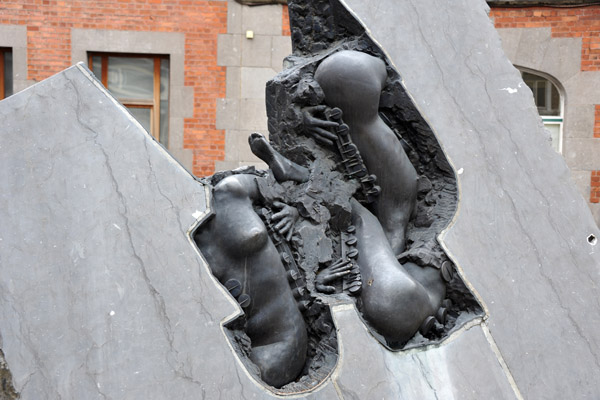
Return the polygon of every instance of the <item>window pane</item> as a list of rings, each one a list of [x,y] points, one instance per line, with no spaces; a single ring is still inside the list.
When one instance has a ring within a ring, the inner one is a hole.
[[[93,56],[92,59],[92,71],[99,81],[102,79],[102,60],[101,56]]]
[[[168,147],[168,128],[169,120],[168,116],[169,114],[168,109],[169,105],[168,101],[160,101],[160,128],[159,141],[163,146]]]
[[[160,85],[161,89],[160,98],[162,100],[168,100],[169,90],[169,59],[161,59],[160,78]]]
[[[13,94],[13,64],[12,59],[13,61],[12,52],[7,50],[4,54],[4,80],[5,98]]]
[[[539,114],[543,116],[557,116],[561,115],[561,109],[560,94],[557,87],[549,80],[543,77],[531,73],[523,72],[522,74],[524,82],[527,84],[532,91],[535,103],[538,109]]]
[[[152,58],[114,57],[108,57],[108,88],[115,97],[122,99],[130,99],[153,100],[154,68],[154,62]]]
[[[128,107],[128,109],[133,116],[137,119],[147,132],[151,132],[151,109],[149,108],[132,107]]]
[[[160,135],[159,133],[160,142],[163,146],[168,147],[168,138],[169,116],[169,59],[161,59],[161,68],[160,85],[161,89],[160,98]]]
[[[552,115],[561,115],[560,112],[560,95],[558,90],[555,85],[552,84],[551,101],[551,106],[553,110],[558,110],[558,113]]]
[[[559,146],[560,128],[561,125],[556,123],[548,123],[544,122],[544,127],[550,132],[552,143],[552,147],[558,152],[560,152]]]

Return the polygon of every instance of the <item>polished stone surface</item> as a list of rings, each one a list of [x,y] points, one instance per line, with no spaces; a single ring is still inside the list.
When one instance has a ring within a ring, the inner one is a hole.
[[[241,394],[265,393],[250,380],[229,347],[219,323],[237,311],[210,274],[190,240],[188,232],[206,210],[207,193],[203,187],[157,144],[82,66],[75,66],[0,103],[0,133],[2,137],[0,217],[0,330],[1,344],[16,387],[23,399],[164,398],[241,398]]]

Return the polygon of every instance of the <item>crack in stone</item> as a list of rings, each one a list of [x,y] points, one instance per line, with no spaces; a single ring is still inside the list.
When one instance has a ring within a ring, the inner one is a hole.
[[[435,397],[436,400],[440,400],[438,396],[437,391],[430,380],[429,374],[422,361],[416,354],[412,354],[412,359],[415,360],[424,379],[431,391]]]
[[[525,229],[518,212],[515,201],[509,193],[504,190],[502,185],[497,185],[508,198],[512,207],[514,216],[521,230],[526,237],[534,251],[540,274],[550,286],[551,290],[557,299],[560,307],[565,312],[567,317],[579,335],[585,342],[589,351],[593,358],[595,364],[600,370],[600,363],[597,355],[588,339],[584,334],[579,325],[571,314],[571,310],[563,304],[558,290],[555,286],[550,277],[546,275],[541,267],[543,258],[535,244],[535,242],[531,236]],[[538,194],[543,201],[546,209],[547,219],[553,228],[554,232],[562,238],[564,242],[568,243],[557,227],[554,222],[550,217],[548,201],[527,171],[523,167],[518,157],[515,157],[516,161],[530,184]],[[480,139],[478,142],[486,161],[484,164],[487,171],[499,181],[502,182],[502,177],[491,168],[493,159],[488,153]],[[481,80],[487,97],[492,108],[497,110],[489,92],[486,82],[477,66],[477,72],[475,72],[467,62],[465,65],[471,72],[475,76]],[[430,54],[433,54],[432,48],[428,40],[421,27],[419,15],[412,0],[408,2],[412,7],[418,21],[417,26],[423,42],[427,47]],[[456,106],[456,110],[472,128],[474,126],[470,119],[459,105],[452,91],[447,91],[448,96]],[[501,121],[496,118],[495,122],[503,128],[513,146],[518,150],[510,129]],[[444,87],[446,87],[444,72],[436,58],[432,59],[437,68]],[[567,246],[574,263],[578,266],[575,262],[576,258],[571,247]]]
[[[181,219],[180,213],[180,209],[176,206],[170,198],[164,194],[160,186],[160,182],[156,176],[155,172],[149,158],[148,139],[149,138],[143,137],[144,148],[147,156],[146,159],[147,164],[151,178],[151,181],[153,181],[158,192],[170,205],[177,218],[177,219],[181,232],[186,233],[188,229],[184,229]]]
[[[77,95],[77,103],[75,111],[78,122],[92,134],[94,144],[98,147],[104,158],[105,162],[105,166],[123,210],[119,209],[119,213],[125,222],[125,233],[133,255],[139,265],[142,277],[152,297],[158,312],[157,316],[162,320],[161,326],[169,345],[170,351],[175,354],[177,360],[178,351],[174,347],[174,337],[171,326],[171,322],[167,312],[165,303],[163,297],[155,287],[150,279],[144,263],[137,251],[133,239],[128,215],[129,213],[125,197],[120,189],[118,182],[111,165],[109,156],[101,143],[98,142],[98,133],[85,122],[80,119],[79,112],[81,95],[77,87],[69,79],[69,83],[73,88]],[[179,372],[182,367],[180,366],[175,369]]]
[[[103,146],[98,141],[98,133],[85,122],[81,120],[79,114],[80,100],[81,96],[77,87],[70,80],[68,81],[77,94],[77,103],[75,112],[78,122],[92,134],[94,143],[100,150],[104,158],[106,168],[112,184],[123,208],[119,212],[125,223],[125,232],[134,258],[138,262],[143,279],[153,299],[159,317],[162,321],[161,326],[169,345],[170,352],[174,355],[176,366],[172,365],[170,360],[166,360],[168,364],[172,366],[175,375],[183,379],[196,385],[202,386],[202,383],[196,380],[191,376],[184,372],[184,363],[179,360],[179,351],[175,348],[174,341],[174,336],[171,322],[166,309],[166,305],[164,299],[160,293],[155,287],[150,279],[144,263],[136,249],[131,231],[128,214],[129,213],[125,197],[121,191],[110,162],[109,156]],[[149,159],[147,159],[148,166],[156,184],[159,193],[170,203],[173,210],[175,210],[181,231],[186,232],[183,228],[177,208],[173,203],[161,190]],[[143,141],[148,155],[148,150],[146,140]]]
[[[579,336],[583,339],[587,346],[590,353],[593,357],[595,365],[600,369],[600,363],[597,355],[594,351],[593,347],[572,314],[570,309],[563,304],[559,291],[556,287],[550,276],[547,275],[542,267],[544,258],[535,244],[534,240],[526,230],[522,222],[513,198],[508,192],[503,189],[504,186],[500,186],[502,192],[506,194],[513,210],[513,213],[521,231],[526,237],[534,251],[538,266],[539,273],[549,285],[557,299],[560,307],[565,312],[568,319],[573,325]],[[546,197],[535,183],[531,176],[521,163],[519,158],[515,156],[516,161],[531,187],[537,192],[538,196],[544,203],[544,207],[546,211],[547,220],[553,228],[554,233],[558,234],[563,240],[560,242],[567,242],[566,238],[560,233],[553,221],[550,214],[550,205]],[[510,142],[513,146],[513,150],[518,151],[519,148],[514,140],[511,130],[501,121],[496,118],[496,121],[505,131]],[[490,95],[485,80],[479,75],[477,76],[483,81],[485,90],[489,101],[493,108],[496,109]],[[576,267],[577,267],[576,259],[571,246],[567,246],[567,248]],[[483,152],[487,155],[485,146],[481,146]],[[593,281],[592,277],[588,274],[590,281]],[[496,176],[502,181],[501,175]]]
[[[88,351],[86,354],[86,361],[77,368],[83,370],[85,375],[92,381],[92,385],[94,388],[103,399],[107,399],[109,397],[105,393],[100,390],[100,384],[96,378],[97,378],[96,374],[92,373],[89,369],[88,363],[88,359],[91,352],[95,348],[99,350],[104,344],[99,347],[94,343],[92,347]]]
[[[235,367],[234,367],[239,384],[240,389],[241,387],[240,394],[240,395],[242,399],[247,400],[246,396],[244,394],[244,389],[243,391],[244,386],[241,379],[239,372],[239,368]]]

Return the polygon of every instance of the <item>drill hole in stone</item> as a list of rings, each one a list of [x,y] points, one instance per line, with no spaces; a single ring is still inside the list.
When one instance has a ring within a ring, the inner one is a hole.
[[[593,246],[595,246],[597,243],[597,239],[595,235],[594,234],[590,234],[587,238],[588,243]]]

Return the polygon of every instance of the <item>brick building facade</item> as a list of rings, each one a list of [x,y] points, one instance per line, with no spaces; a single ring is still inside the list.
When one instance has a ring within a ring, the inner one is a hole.
[[[160,56],[167,60],[168,106],[160,115],[169,132],[162,142],[174,156],[196,175],[203,176],[214,172],[216,164],[226,161],[226,141],[236,147],[239,141],[228,137],[229,121],[239,119],[241,114],[218,114],[225,108],[226,112],[244,111],[253,121],[243,128],[264,131],[267,127],[263,100],[257,100],[256,77],[264,82],[280,69],[283,57],[290,52],[289,38],[277,40],[272,37],[282,38],[283,6],[247,7],[230,0],[101,0],[93,2],[73,0],[4,0],[0,5],[0,44],[3,72],[11,75],[1,87],[9,95],[81,61],[89,64],[91,54],[112,56],[115,65],[125,57]],[[142,99],[132,106],[158,114],[158,103]],[[115,75],[108,69],[108,79],[126,79],[137,66],[126,67]],[[252,31],[253,39],[246,39],[245,31]],[[245,161],[257,161],[250,156]],[[233,148],[229,152],[233,154],[238,150]],[[230,107],[235,102],[239,107]]]

